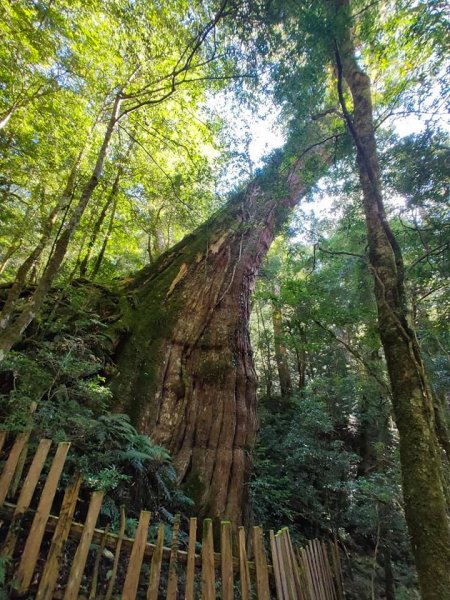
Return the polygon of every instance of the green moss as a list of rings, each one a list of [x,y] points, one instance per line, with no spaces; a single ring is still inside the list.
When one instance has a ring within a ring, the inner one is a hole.
[[[208,381],[223,381],[232,368],[230,361],[225,361],[219,357],[215,358],[208,358],[203,361],[199,366],[198,370],[198,374],[203,380]]]
[[[183,490],[186,495],[191,498],[196,506],[200,505],[205,488],[205,486],[197,472],[191,472],[188,476],[183,486]]]

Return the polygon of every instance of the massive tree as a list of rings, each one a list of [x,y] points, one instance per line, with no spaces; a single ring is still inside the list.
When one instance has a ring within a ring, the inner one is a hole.
[[[128,283],[129,309],[123,324],[127,331],[116,352],[117,374],[111,384],[116,400],[116,409],[129,413],[140,431],[150,433],[155,441],[167,447],[172,454],[180,482],[194,499],[200,515],[227,516],[236,524],[246,521],[248,508],[246,486],[251,465],[251,454],[257,429],[256,411],[256,382],[248,329],[250,296],[259,267],[267,252],[278,227],[286,218],[290,210],[320,177],[329,161],[329,151],[317,136],[299,155],[292,165],[275,164],[238,194],[216,215]]]

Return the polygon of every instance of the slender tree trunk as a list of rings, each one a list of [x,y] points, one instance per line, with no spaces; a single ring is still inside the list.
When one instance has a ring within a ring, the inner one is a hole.
[[[379,328],[392,387],[394,411],[400,438],[400,455],[406,516],[423,598],[427,600],[442,600],[450,598],[450,529],[443,484],[443,474],[439,447],[435,431],[433,400],[408,308],[404,284],[404,268],[400,249],[387,221],[382,199],[380,175],[373,122],[370,79],[358,66],[351,31],[351,18],[348,0],[335,0],[337,9],[338,40],[336,46],[336,58],[340,101],[349,130],[355,142],[367,227],[371,269],[374,276]],[[353,117],[347,110],[342,89],[342,78],[348,84],[353,101]]]
[[[286,219],[289,210],[321,175],[325,164],[329,163],[328,154],[316,147],[296,162],[290,173],[282,175],[286,192],[264,189],[262,178],[254,182],[211,219],[139,274],[127,292],[134,306],[125,324],[129,335],[119,346],[116,357],[118,373],[111,385],[116,401],[116,409],[129,413],[140,431],[148,433],[171,452],[180,482],[195,501],[200,516],[229,517],[236,525],[247,520],[247,485],[256,430],[256,381],[248,327],[250,306],[249,299],[259,267],[268,250],[279,224]],[[303,169],[310,156],[314,159],[314,175],[309,171],[307,184],[302,181]]]
[[[272,396],[273,382],[273,373],[271,355],[271,351],[272,349],[260,304],[256,304],[256,310],[258,330],[259,344],[263,358],[263,368],[265,380],[265,394],[268,399]],[[264,358],[264,352],[265,354],[265,361]]]
[[[26,303],[18,317],[7,326],[0,335],[0,363],[12,347],[20,340],[23,333],[40,309],[65,257],[70,240],[75,232],[102,174],[105,159],[119,113],[121,101],[120,93],[115,99],[112,111],[91,177],[83,189],[78,203],[74,210],[68,223],[64,228],[55,245],[54,249],[36,289]]]
[[[119,189],[119,184],[123,171],[123,165],[120,165],[118,169],[109,195],[93,227],[86,252],[80,264],[80,274],[82,277],[86,276],[88,264],[90,259],[91,253],[96,241],[109,209],[111,205],[116,203],[116,199]]]
[[[272,320],[274,336],[275,359],[276,360],[281,392],[281,397],[289,397],[292,393],[292,385],[290,372],[288,362],[288,352],[283,340],[284,335],[281,310],[275,301],[272,304]],[[280,288],[279,284],[274,284],[274,294],[277,299],[280,295]]]
[[[16,306],[16,302],[22,292],[27,280],[29,273],[33,271],[39,260],[51,237],[56,220],[61,211],[65,210],[70,203],[75,186],[75,182],[82,156],[83,151],[81,151],[69,175],[66,186],[63,191],[61,197],[49,214],[43,228],[42,234],[36,246],[18,269],[15,280],[10,289],[7,298],[0,315],[0,331],[7,328],[12,318]]]
[[[110,239],[112,234],[114,223],[115,216],[117,208],[118,198],[117,192],[114,197],[111,213],[106,234],[104,237],[102,245],[99,253],[96,259],[92,270],[89,276],[93,279],[95,278],[100,268]]]

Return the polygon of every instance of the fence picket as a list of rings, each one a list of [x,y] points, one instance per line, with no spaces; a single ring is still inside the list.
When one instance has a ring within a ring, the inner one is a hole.
[[[204,519],[203,524],[202,562],[202,600],[215,600],[215,578],[213,534],[212,527],[212,519]]]
[[[40,498],[38,506],[25,546],[18,569],[16,579],[19,594],[24,593],[28,590],[37,561],[41,544],[45,531],[51,508],[68,451],[70,446],[70,442],[60,442],[58,446]]]
[[[293,575],[292,557],[291,556],[285,529],[282,529],[280,536],[280,540],[281,554],[283,558],[285,575],[286,581],[286,586],[288,591],[288,595],[291,600],[297,600],[297,594],[295,581]]]
[[[11,557],[14,552],[22,520],[23,515],[29,506],[44,465],[49,450],[51,445],[51,440],[45,439],[40,440],[40,441],[22,488],[16,505],[10,527],[1,552],[1,557]]]
[[[264,548],[264,544],[262,530],[258,525],[253,528],[253,545],[255,558],[256,578],[258,600],[270,600],[270,594],[268,572],[266,557]]]
[[[288,547],[291,559],[292,569],[293,576],[297,593],[299,598],[302,599],[302,586],[300,573],[297,559],[292,543],[289,531],[286,527],[286,531],[285,529],[287,539]]]
[[[270,586],[273,582],[278,600],[343,600],[343,587],[339,553],[336,542],[329,543],[313,540],[304,548],[294,550],[288,529],[284,528],[276,534],[270,530],[271,568],[267,561],[261,527],[253,527],[252,534],[255,562],[249,564],[246,549],[246,534],[243,527],[238,528],[238,558],[232,558],[232,524],[223,520],[220,529],[220,555],[215,555],[212,520],[206,518],[203,524],[203,540],[201,556],[196,555],[197,518],[191,518],[189,524],[189,543],[187,552],[179,550],[180,516],[176,516],[173,527],[171,549],[164,547],[165,527],[160,524],[155,545],[146,542],[151,513],[142,510],[134,539],[125,538],[125,511],[121,506],[121,522],[119,535],[109,533],[108,528],[101,530],[95,529],[104,494],[100,492],[93,492],[84,524],[73,522],[81,481],[80,475],[73,476],[66,489],[58,517],[50,514],[70,443],[59,443],[46,479],[18,567],[14,583],[16,592],[21,596],[29,590],[45,532],[54,532],[47,558],[40,556],[43,568],[35,600],[51,600],[54,596],[65,544],[70,536],[79,539],[65,591],[64,600],[75,600],[78,596],[91,542],[99,543],[92,572],[88,580],[89,600],[99,597],[97,591],[101,561],[105,546],[115,550],[113,565],[104,600],[111,600],[116,580],[121,550],[124,544],[131,549],[121,597],[125,600],[136,600],[143,557],[151,556],[150,576],[146,596],[148,600],[157,600],[165,593],[160,587],[162,561],[168,563],[168,585],[164,584],[166,600],[176,600],[180,595],[178,575],[178,563],[186,565],[184,591],[184,600],[194,600],[195,590],[196,567],[201,566],[201,600],[216,600],[216,570],[220,568],[221,598],[231,600],[234,596],[234,570],[239,567],[242,600],[250,600],[252,593],[251,569],[255,574],[256,594],[259,600],[270,600]],[[27,431],[17,436],[9,452],[0,480],[0,501],[4,506],[2,513],[10,523],[0,556],[12,557],[19,538],[20,524],[29,522],[22,519],[30,506],[51,446],[51,440],[41,439],[25,479],[21,482],[20,460],[25,456],[29,435]],[[20,483],[18,500],[15,506],[4,502],[15,479]],[[0,451],[7,434],[0,431]]]
[[[164,525],[160,523],[158,531],[157,539],[152,558],[151,567],[148,590],[147,593],[147,600],[158,600],[158,594],[162,559],[165,530]]]
[[[36,598],[36,600],[52,600],[58,577],[59,571],[59,562],[63,551],[64,545],[68,537],[77,501],[82,478],[79,474],[74,474],[66,489],[61,508],[58,522],[54,532],[50,548],[40,582]]]
[[[0,506],[2,506],[6,498],[20,458],[29,438],[30,432],[25,432],[18,435],[11,449],[7,460],[6,461],[0,480]]]
[[[185,600],[194,600],[195,572],[195,551],[196,541],[197,519],[198,518],[192,517],[189,524],[189,540],[187,561],[186,574],[185,596]]]
[[[274,531],[271,529],[269,533],[270,537],[270,543],[274,575],[276,587],[276,591],[278,600],[283,600],[283,593],[280,576],[280,568],[279,561],[275,539]]]
[[[233,600],[233,571],[232,548],[232,539],[231,524],[228,520],[221,523],[221,598],[224,600]]]
[[[178,537],[180,524],[180,515],[176,515],[175,518],[172,532],[171,555],[170,553],[168,582],[166,600],[176,600],[177,596],[178,579],[177,570]]]
[[[290,590],[289,589],[287,580],[285,560],[284,559],[282,543],[282,532],[278,532],[275,536],[275,544],[278,561],[280,576],[280,582],[282,590],[281,598],[284,600],[291,600]]]
[[[246,548],[246,538],[245,531],[244,527],[239,527],[238,532],[239,561],[240,580],[241,588],[241,594],[242,600],[249,600],[251,595],[251,588],[249,568],[248,564]]]
[[[146,543],[149,523],[151,514],[147,511],[141,511],[132,549],[129,561],[126,575],[122,593],[122,600],[134,600],[138,588],[140,572]]]
[[[89,507],[82,534],[72,565],[69,575],[67,586],[65,591],[64,600],[77,600],[80,586],[89,550],[98,516],[104,496],[104,491],[94,491],[91,497]]]

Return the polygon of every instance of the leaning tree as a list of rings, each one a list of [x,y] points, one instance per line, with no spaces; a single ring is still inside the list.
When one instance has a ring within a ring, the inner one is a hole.
[[[260,266],[280,225],[285,221],[290,211],[320,177],[330,162],[329,141],[320,140],[318,127],[314,137],[290,165],[278,159],[204,224],[126,284],[127,307],[121,326],[124,330],[115,354],[117,372],[111,383],[116,409],[128,413],[139,431],[149,433],[156,442],[168,448],[172,454],[180,482],[195,502],[200,515],[226,516],[238,524],[248,519],[247,485],[251,464],[251,453],[257,429],[255,373],[249,335],[250,296]]]

